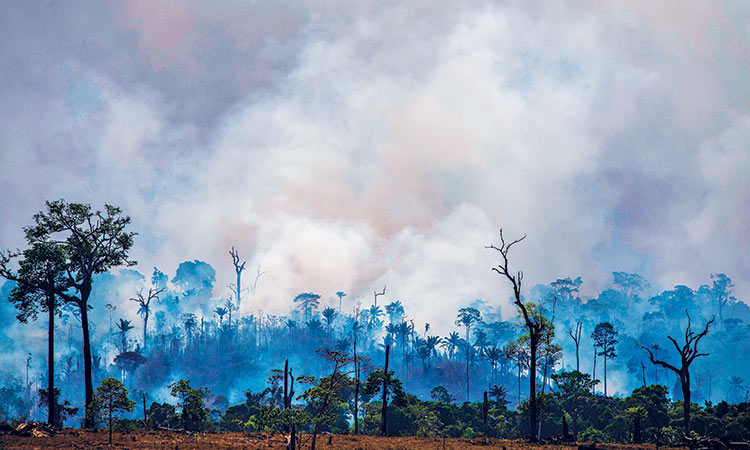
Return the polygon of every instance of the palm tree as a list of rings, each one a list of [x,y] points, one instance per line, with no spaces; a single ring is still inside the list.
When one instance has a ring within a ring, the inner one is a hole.
[[[191,313],[186,313],[182,315],[183,324],[188,336],[188,341],[191,340],[193,332],[197,326],[197,320],[195,314]]]
[[[150,305],[152,300],[160,301],[159,298],[160,293],[164,292],[165,288],[149,288],[148,292],[145,296],[142,289],[136,290],[136,297],[130,298],[130,300],[138,303],[139,307],[137,314],[141,316],[144,320],[143,331],[143,343],[145,348],[147,341],[147,331],[148,321],[151,310]]]
[[[456,349],[459,347],[461,340],[459,333],[454,331],[450,333],[448,337],[444,338],[441,345],[447,349],[448,353],[449,359],[453,359]]]
[[[476,308],[470,307],[459,308],[459,312],[455,323],[460,326],[464,326],[466,330],[466,377],[467,397],[467,401],[469,401],[470,392],[469,385],[469,363],[470,349],[471,345],[469,339],[471,326],[482,321],[481,314]]]
[[[326,321],[327,327],[327,331],[330,338],[330,333],[332,325],[338,314],[336,310],[331,307],[327,307],[322,311],[322,315]]]
[[[304,320],[309,321],[312,311],[313,310],[318,308],[319,304],[320,295],[307,292],[309,293],[301,293],[296,296],[293,301],[298,304],[298,308],[302,310],[304,314]]]
[[[388,315],[390,323],[395,323],[400,321],[405,312],[404,308],[399,300],[396,300],[385,306],[385,310]]]
[[[742,394],[744,390],[744,378],[737,376],[732,376],[728,381],[730,387],[727,392],[727,397],[732,400],[738,403],[741,401]]]
[[[384,313],[380,307],[375,305],[371,305],[369,309],[369,319],[368,328],[373,328],[375,324],[379,317],[383,316]],[[382,321],[381,324],[382,326]]]
[[[221,326],[223,322],[223,318],[226,313],[227,315],[227,311],[225,308],[221,307],[217,307],[213,312],[219,316],[220,323],[220,327]]]
[[[342,291],[339,291],[335,293],[338,296],[339,300],[339,312],[341,312],[342,304],[342,298],[347,295]]]
[[[498,363],[503,357],[503,350],[497,346],[493,346],[484,349],[483,356],[490,362],[492,370],[492,385],[497,385],[497,367]]]
[[[121,318],[119,322],[115,325],[120,331],[117,333],[121,335],[121,353],[127,352],[127,332],[134,328],[129,320],[126,320]]]

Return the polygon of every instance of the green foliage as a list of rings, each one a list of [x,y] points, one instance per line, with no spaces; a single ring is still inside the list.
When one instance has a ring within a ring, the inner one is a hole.
[[[171,395],[178,398],[178,407],[181,410],[179,416],[183,426],[186,430],[195,431],[204,429],[204,423],[208,417],[208,412],[204,405],[203,400],[207,391],[201,388],[193,389],[190,385],[190,381],[181,379],[177,382],[173,383],[168,386],[171,390]]]
[[[108,428],[110,433],[109,438],[110,444],[112,441],[113,419],[118,418],[118,412],[132,412],[136,403],[127,398],[127,390],[124,386],[121,381],[112,377],[102,380],[100,385],[96,389],[89,412],[93,417],[95,422],[104,422],[108,424]]]
[[[172,428],[177,428],[180,422],[180,418],[176,412],[176,408],[172,405],[168,403],[161,404],[154,401],[147,410],[147,424],[149,428],[163,427]]]
[[[54,393],[53,398],[56,403],[55,416],[56,414],[55,423],[61,426],[67,418],[75,416],[80,408],[70,406],[70,402],[66,400],[60,404],[59,400],[60,392],[59,388],[54,388]],[[44,388],[39,389],[39,403],[40,408],[47,409],[49,405],[48,389]]]

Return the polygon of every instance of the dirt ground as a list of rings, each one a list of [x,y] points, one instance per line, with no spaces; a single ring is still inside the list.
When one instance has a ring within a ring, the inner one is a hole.
[[[204,433],[192,435],[163,431],[143,431],[126,434],[114,433],[112,448],[108,443],[108,433],[104,431],[95,432],[67,429],[61,433],[48,437],[0,436],[0,450],[32,450],[53,449],[62,450],[113,449],[183,450],[276,449],[285,449],[287,440],[284,434]],[[470,450],[529,450],[533,447],[539,447],[545,450],[574,450],[575,446],[550,445],[534,446],[521,441],[514,441],[494,439],[484,445],[480,439],[451,439],[408,437],[385,437],[341,435],[320,435],[316,444],[319,449],[366,450]],[[602,444],[596,447],[606,450],[655,450],[653,445],[613,445]],[[310,449],[310,437],[304,434],[301,438],[301,449]]]

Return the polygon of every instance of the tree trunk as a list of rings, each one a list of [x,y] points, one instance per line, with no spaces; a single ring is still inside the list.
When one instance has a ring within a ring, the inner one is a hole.
[[[469,340],[470,336],[469,331],[469,326],[466,329],[466,378],[467,402],[471,401],[470,400],[470,395],[469,372],[469,353],[470,347],[469,349],[470,344]]]
[[[537,351],[539,337],[532,333],[530,335],[530,415],[529,422],[530,426],[529,430],[530,434],[530,438],[533,442],[537,440],[534,431],[537,421],[537,414],[536,391],[535,387],[536,375]]]
[[[483,395],[483,410],[482,408],[483,416],[483,442],[485,443],[487,442],[488,428],[488,416],[489,410],[488,397],[488,393],[486,390]]]
[[[593,367],[593,371],[592,380],[596,380],[596,357],[597,355],[596,348],[594,348]],[[595,394],[596,392],[596,384],[592,384],[592,393]]]
[[[576,371],[580,371],[580,366],[579,349],[579,345],[578,341],[575,342],[576,352]]]
[[[111,446],[112,442],[112,412],[113,408],[112,404],[112,400],[110,400],[109,405],[109,443]]]
[[[48,398],[48,422],[50,426],[57,427],[56,413],[57,399],[55,394],[54,381],[54,319],[55,309],[54,294],[47,292],[48,320]]]
[[[241,270],[238,270],[237,273],[237,296],[236,294],[237,300],[237,308],[239,314],[239,310],[241,301]]]
[[[147,308],[144,314],[144,320],[143,341],[143,346],[144,350],[145,350],[147,342],[147,327],[148,319],[149,315],[148,310]]]
[[[382,400],[381,419],[381,435],[386,437],[387,433],[387,392],[388,376],[389,354],[389,345],[386,345],[385,358],[385,364],[384,366],[385,370],[383,384]]]
[[[607,356],[605,353],[604,358],[604,395],[606,398],[607,394]]]
[[[85,391],[85,409],[84,428],[94,428],[94,422],[91,409],[92,405],[93,397],[92,366],[91,349],[90,342],[88,316],[88,306],[87,302],[89,291],[85,293],[81,293],[82,297],[80,307],[83,338],[84,375]]]
[[[682,387],[683,397],[683,409],[684,423],[685,435],[689,437],[690,435],[690,411],[691,403],[690,380],[690,375],[688,370],[684,370],[680,375],[680,379]]]

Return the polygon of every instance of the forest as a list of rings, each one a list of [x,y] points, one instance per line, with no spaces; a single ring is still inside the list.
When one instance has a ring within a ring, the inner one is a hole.
[[[138,236],[128,216],[118,207],[106,205],[103,210],[62,200],[48,202],[25,230],[27,248],[2,252],[0,273],[6,280],[0,289],[0,338],[5,356],[0,383],[0,420],[14,426],[28,420],[46,421],[53,427],[106,428],[121,432],[142,429],[291,433],[292,449],[296,433],[314,436],[325,433],[398,436],[519,438],[535,441],[555,440],[636,443],[683,444],[685,438],[709,437],[732,441],[750,440],[750,381],[743,359],[750,348],[750,307],[734,296],[730,275],[707,272],[705,284],[659,289],[636,273],[613,272],[609,285],[595,296],[580,295],[584,280],[574,274],[534,286],[523,285],[523,268],[514,265],[513,252],[525,243],[525,236],[487,235],[487,251],[496,256],[497,266],[479,268],[511,290],[516,315],[502,315],[499,306],[480,299],[435,299],[436,305],[452,305],[455,328],[440,334],[406,307],[410,299],[393,297],[394,286],[372,286],[369,292],[295,292],[276,301],[288,305],[286,315],[268,314],[252,306],[257,284],[263,282],[263,267],[248,267],[242,249],[226,248],[226,266],[216,268],[197,259],[147,273],[137,272],[129,253]],[[216,285],[216,270],[229,271],[236,281],[227,288]]]

